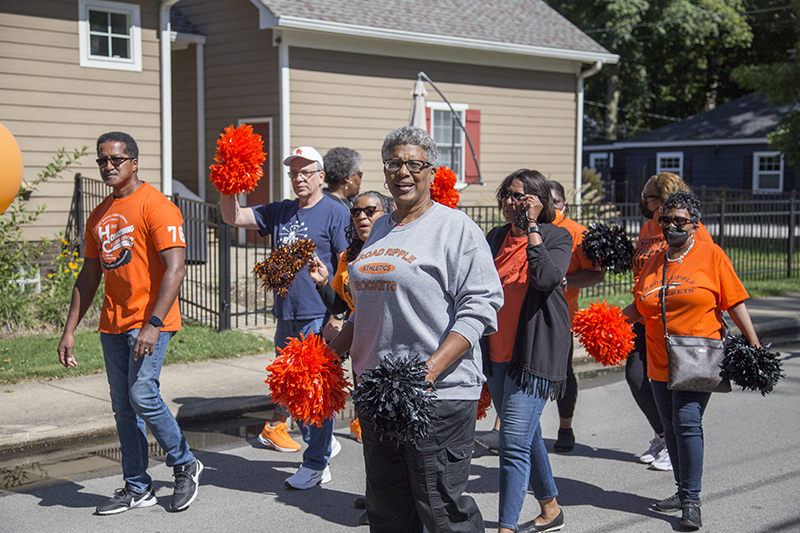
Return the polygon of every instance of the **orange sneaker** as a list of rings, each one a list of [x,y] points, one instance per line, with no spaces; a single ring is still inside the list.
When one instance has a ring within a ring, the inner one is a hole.
[[[360,424],[358,418],[354,418],[350,423],[349,428],[350,426],[350,437],[357,441],[357,442],[362,443],[361,432]]]
[[[300,451],[301,445],[293,439],[288,433],[287,425],[284,423],[278,423],[276,427],[272,427],[267,422],[258,437],[259,442],[265,446],[276,450],[280,452],[295,452]]]

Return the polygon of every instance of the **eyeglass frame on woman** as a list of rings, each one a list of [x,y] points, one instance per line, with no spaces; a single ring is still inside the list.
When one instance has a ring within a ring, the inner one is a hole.
[[[411,160],[389,159],[383,161],[383,165],[386,171],[394,173],[399,172],[405,164],[408,171],[413,174],[419,173],[428,168],[433,166],[433,164],[429,162],[421,160]],[[390,165],[398,165],[395,169],[390,168]],[[416,170],[412,167],[416,167],[419,166]]]
[[[309,179],[315,174],[321,172],[320,170],[308,171],[303,170],[299,171],[290,171],[286,174],[292,179],[296,179],[301,176],[305,179]]]
[[[350,214],[351,218],[355,219],[359,217],[362,212],[370,219],[379,211],[383,211],[382,207],[374,206],[366,206],[368,207],[356,208],[357,207],[350,208]]]
[[[101,157],[96,159],[96,163],[100,169],[106,167],[108,162],[110,162],[114,168],[118,168],[126,161],[132,160],[136,158],[130,157]]]
[[[696,224],[697,220],[689,218],[681,217],[675,217],[663,215],[658,218],[658,223],[660,227],[665,227],[674,223],[675,227],[682,230],[688,223]]]
[[[526,193],[514,192],[510,191],[509,189],[505,189],[498,193],[497,198],[500,202],[505,202],[511,197],[515,203],[520,203],[524,197]]]

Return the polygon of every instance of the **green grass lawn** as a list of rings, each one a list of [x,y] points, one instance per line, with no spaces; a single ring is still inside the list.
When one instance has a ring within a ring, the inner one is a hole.
[[[78,363],[78,367],[66,369],[59,362],[57,352],[60,335],[33,335],[0,339],[0,384],[8,384],[34,380],[50,380],[105,372],[99,332],[95,331],[83,331],[76,334],[76,343],[73,352]],[[273,352],[274,348],[271,340],[248,333],[231,330],[221,333],[208,327],[184,321],[183,329],[175,335],[169,344],[165,360],[166,365],[228,358],[244,355]]]

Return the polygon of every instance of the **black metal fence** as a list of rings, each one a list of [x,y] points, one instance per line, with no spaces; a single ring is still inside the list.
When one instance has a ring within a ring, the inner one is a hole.
[[[172,199],[183,213],[187,245],[186,254],[187,273],[179,297],[182,316],[222,330],[253,327],[271,322],[272,293],[263,289],[251,272],[254,264],[270,252],[270,239],[261,237],[255,231],[233,228],[223,222],[218,204],[200,202],[174,195]],[[794,197],[765,199],[730,199],[724,194],[715,198],[707,194],[703,207],[702,221],[716,242],[723,247],[733,263],[737,273],[743,280],[774,280],[800,276],[800,201]],[[571,205],[569,216],[585,226],[593,222],[615,223],[622,226],[634,241],[644,222],[637,203]],[[75,180],[75,187],[66,238],[82,251],[84,226],[89,213],[108,195],[109,190],[101,181],[85,178],[77,174]],[[583,295],[595,298],[610,294],[629,291],[633,282],[632,274],[617,275],[607,274],[604,283],[582,291]],[[497,206],[461,206],[462,210],[486,232],[505,221]]]

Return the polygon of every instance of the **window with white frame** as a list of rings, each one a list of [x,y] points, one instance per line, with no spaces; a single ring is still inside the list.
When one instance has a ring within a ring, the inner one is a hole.
[[[439,165],[449,167],[456,175],[459,182],[463,182],[465,178],[464,167],[465,152],[464,147],[465,143],[463,131],[454,117],[452,110],[445,103],[429,102],[428,106],[431,110],[431,135],[437,145],[439,153]],[[462,124],[465,124],[465,112],[469,106],[465,104],[453,104],[453,108],[459,115]]]
[[[606,152],[589,153],[589,166],[597,171],[601,178],[610,178],[610,169],[613,168],[613,154]]]
[[[665,172],[670,172],[682,177],[683,177],[683,152],[659,152],[657,155],[657,168],[656,173]]]
[[[783,192],[783,158],[780,152],[755,152],[753,155],[753,192],[762,193]]]
[[[100,0],[79,0],[79,35],[80,65],[84,67],[136,71],[142,71],[140,5]]]

